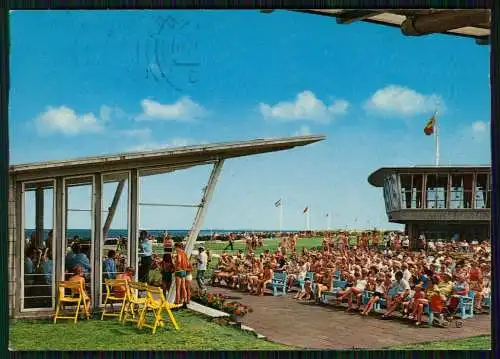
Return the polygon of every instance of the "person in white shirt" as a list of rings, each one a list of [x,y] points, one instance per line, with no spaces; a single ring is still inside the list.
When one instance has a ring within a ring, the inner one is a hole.
[[[428,243],[428,247],[429,251],[436,251],[436,247],[433,241],[431,239]]]
[[[403,280],[407,281],[409,283],[411,279],[412,275],[410,271],[409,272],[409,267],[407,263],[403,263],[402,265],[403,275]]]
[[[351,294],[356,295],[358,309],[360,305],[361,296],[362,296],[367,284],[367,280],[362,278],[361,274],[358,271],[355,275],[356,282],[354,286],[349,288],[336,300],[339,305],[346,297],[349,297],[348,301],[348,305],[347,312],[354,308],[352,308],[352,298]]]
[[[203,292],[206,290],[204,280],[205,271],[207,270],[208,257],[203,247],[199,247],[198,251],[197,260],[197,272],[196,279],[199,289]]]
[[[410,245],[409,237],[407,236],[406,235],[403,239],[402,243],[402,247],[406,249],[408,249]]]

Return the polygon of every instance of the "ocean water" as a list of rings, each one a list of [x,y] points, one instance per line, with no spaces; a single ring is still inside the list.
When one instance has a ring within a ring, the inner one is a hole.
[[[240,230],[227,230],[217,229],[209,230],[205,229],[200,231],[199,237],[203,237],[210,236],[215,233],[220,234],[239,233],[250,232],[270,233],[279,232],[279,230]],[[69,229],[67,232],[67,237],[71,238],[77,235],[83,240],[89,240],[91,236],[91,229]],[[110,229],[108,233],[108,238],[113,238],[122,236],[127,237],[129,232],[125,229]],[[189,231],[190,230],[184,229],[180,230],[168,230],[168,233],[175,237],[186,237]],[[147,230],[149,234],[157,237],[163,235],[165,232],[165,230]],[[25,237],[30,237],[31,233],[35,231],[34,229],[25,229]],[[49,230],[45,230],[45,236],[47,239]],[[285,232],[298,232],[296,231],[284,231]]]

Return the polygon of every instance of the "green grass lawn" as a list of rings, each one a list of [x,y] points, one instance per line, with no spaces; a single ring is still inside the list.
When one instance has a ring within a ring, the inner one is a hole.
[[[174,311],[174,315],[180,326],[180,332],[175,331],[169,322],[162,328],[158,328],[156,334],[152,334],[150,329],[137,329],[132,323],[122,324],[116,320],[110,319],[103,321],[98,320],[82,321],[75,324],[62,320],[55,324],[47,320],[38,320],[34,321],[20,320],[11,323],[9,330],[10,348],[16,350],[243,350],[247,349],[276,350],[291,349],[290,347],[270,342],[263,339],[258,339],[255,335],[236,328],[211,322],[204,317],[189,310]]]
[[[412,345],[396,346],[387,349],[392,350],[491,350],[491,336],[475,336],[477,337],[472,337],[460,339],[442,341],[425,343],[420,343]]]
[[[75,324],[62,320],[56,324],[48,320],[17,320],[10,324],[10,342],[9,347],[14,350],[189,350],[290,350],[295,348],[256,338],[255,335],[230,326],[225,326],[211,322],[204,317],[188,310],[183,310],[174,312],[174,314],[182,329],[177,333],[168,322],[165,327],[157,329],[157,333],[153,335],[150,329],[139,330],[130,323],[122,324],[115,320],[110,319],[103,321],[98,320],[82,321]],[[491,350],[491,336],[478,336],[468,338],[390,347],[386,350]]]
[[[317,237],[313,237],[311,238],[299,239],[296,246],[297,251],[301,250],[302,247],[310,248],[314,247],[321,246],[323,238]],[[257,248],[255,251],[256,255],[259,255],[268,249],[272,252],[276,250],[280,242],[280,239],[265,239],[263,247]],[[221,253],[227,245],[227,242],[205,242],[204,247],[209,250],[213,253]],[[232,251],[228,250],[229,253],[235,254],[240,249],[245,250],[246,246],[244,240],[239,240],[234,242],[234,250]]]

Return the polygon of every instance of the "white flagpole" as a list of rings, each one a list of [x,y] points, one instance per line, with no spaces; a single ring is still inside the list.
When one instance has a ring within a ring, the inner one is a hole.
[[[284,199],[280,198],[279,221],[279,229],[281,235],[283,228],[283,200]]]
[[[331,224],[330,219],[330,215],[328,212],[327,217],[327,231],[331,230],[330,229],[330,222]]]
[[[307,224],[307,230],[310,231],[310,209],[309,206],[306,214],[307,218],[306,216]]]
[[[436,154],[435,152],[436,158],[436,167],[440,166],[439,165],[440,156],[439,137],[439,129],[437,117],[437,109],[434,115],[435,123],[434,122],[435,132],[436,150]]]

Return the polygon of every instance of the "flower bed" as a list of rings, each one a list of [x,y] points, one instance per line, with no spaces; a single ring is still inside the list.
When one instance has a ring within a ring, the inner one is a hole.
[[[191,299],[201,304],[224,312],[236,317],[241,317],[248,313],[252,311],[249,306],[236,301],[232,301],[226,296],[222,294],[212,294],[209,293],[205,294],[197,294],[193,295]]]

